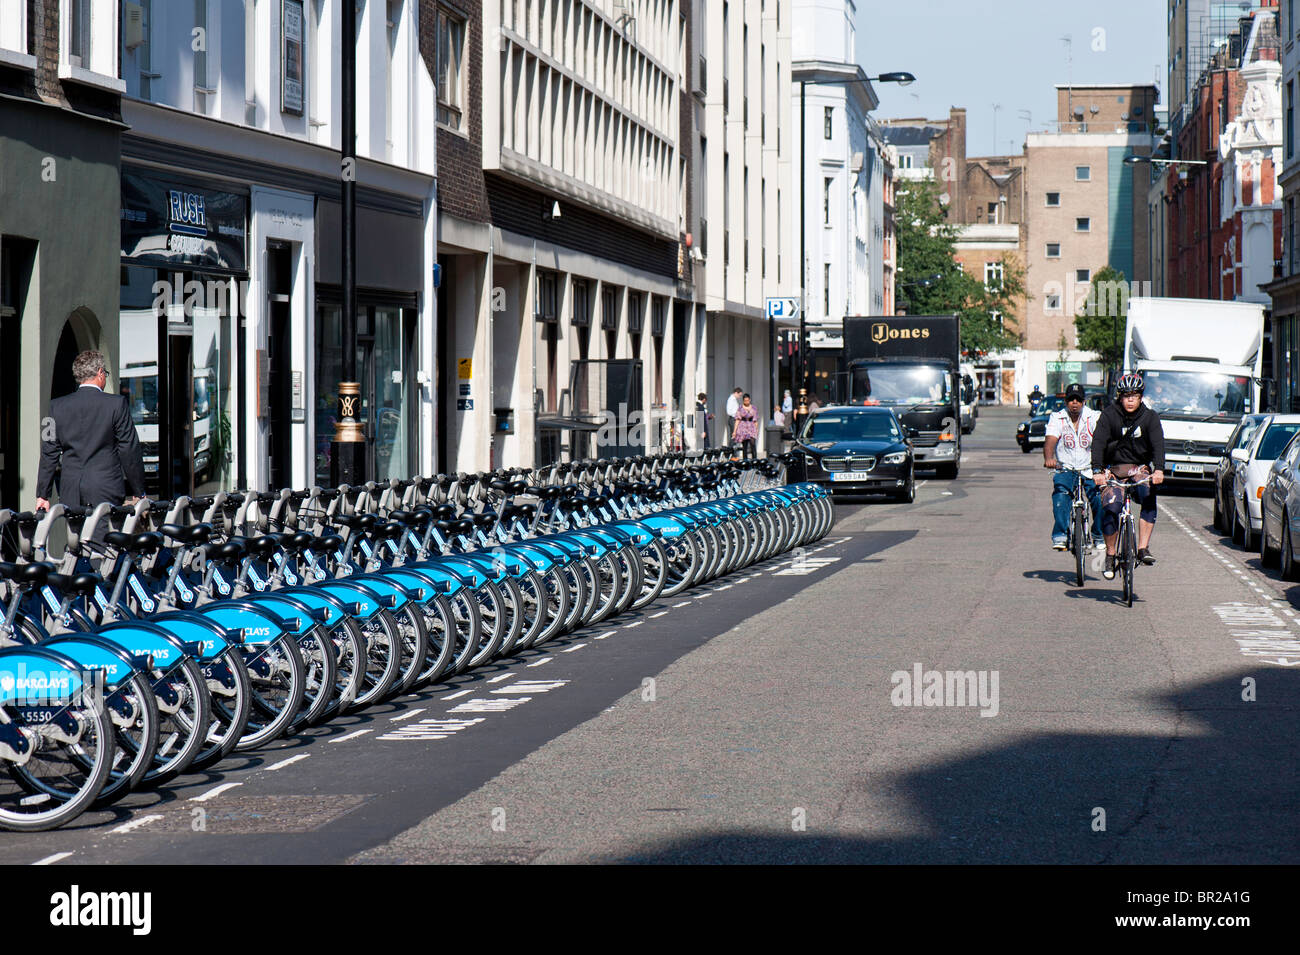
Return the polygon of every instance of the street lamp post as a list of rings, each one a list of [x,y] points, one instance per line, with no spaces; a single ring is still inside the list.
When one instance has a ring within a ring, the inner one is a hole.
[[[344,3],[341,10],[342,137],[341,148],[342,260],[343,302],[341,313],[341,365],[337,399],[337,414],[331,461],[331,483],[355,485],[363,481],[364,435],[360,422],[360,385],[357,379],[356,290],[356,203],[355,195],[356,161],[356,61],[356,16],[352,3]]]
[[[806,384],[807,370],[806,327],[805,321],[806,311],[807,260],[806,251],[806,88],[808,80],[800,79],[800,264],[801,270],[798,357],[799,414],[801,418],[807,414],[808,397]],[[905,86],[915,81],[915,76],[908,71],[886,72],[874,77],[858,77],[817,81],[819,85],[845,85],[875,81],[895,83]]]

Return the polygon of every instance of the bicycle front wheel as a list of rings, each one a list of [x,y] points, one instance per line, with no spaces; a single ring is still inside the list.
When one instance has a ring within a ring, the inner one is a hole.
[[[1073,546],[1076,568],[1076,585],[1082,587],[1085,581],[1084,562],[1084,554],[1086,535],[1083,513],[1076,507],[1072,521]]]

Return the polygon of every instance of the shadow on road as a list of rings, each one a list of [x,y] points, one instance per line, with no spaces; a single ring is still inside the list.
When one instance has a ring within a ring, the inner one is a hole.
[[[805,809],[806,831],[775,835],[770,832],[722,831],[662,842],[645,851],[603,861],[637,863],[1072,863],[1259,864],[1300,862],[1300,773],[1293,749],[1300,726],[1300,673],[1261,665],[1175,694],[1144,700],[1096,700],[1099,709],[1114,713],[1145,705],[1176,716],[1172,735],[1121,735],[1079,732],[1030,735],[1013,745],[931,765],[921,771],[901,774],[872,770],[854,779],[838,805],[801,804],[794,795],[789,814]],[[872,835],[865,820],[879,818],[882,793],[903,805],[898,826],[912,831],[904,835]],[[1014,685],[1003,674],[1002,713],[1015,712]],[[849,826],[864,819],[861,836],[827,835],[828,828]],[[958,718],[954,711],[939,709],[908,714],[941,720]],[[1243,680],[1253,677],[1258,702],[1243,701]]]

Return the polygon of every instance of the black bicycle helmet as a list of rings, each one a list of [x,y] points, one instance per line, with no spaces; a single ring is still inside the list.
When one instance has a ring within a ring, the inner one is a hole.
[[[1143,394],[1144,390],[1144,382],[1141,375],[1134,373],[1126,373],[1119,378],[1116,387],[1117,398],[1132,394]]]

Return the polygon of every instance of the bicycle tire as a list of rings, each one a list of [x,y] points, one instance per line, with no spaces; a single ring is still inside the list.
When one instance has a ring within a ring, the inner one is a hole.
[[[420,678],[425,666],[428,653],[428,637],[421,608],[412,601],[408,601],[404,606],[391,612],[397,625],[402,645],[402,671],[390,695],[397,696],[411,691]]]
[[[425,661],[413,689],[419,689],[437,682],[454,662],[457,626],[451,603],[445,595],[439,595],[421,606],[427,641]]]
[[[1084,560],[1085,538],[1085,530],[1084,517],[1080,508],[1074,508],[1072,524],[1072,532],[1073,538],[1072,542],[1075,560],[1076,585],[1080,587],[1084,586],[1085,578]]]
[[[387,609],[381,608],[369,617],[359,623],[366,649],[365,666],[362,691],[349,707],[349,711],[359,710],[383,699],[389,694],[400,676],[402,663],[400,638],[395,621]]]
[[[261,746],[283,735],[301,708],[305,681],[305,669],[297,642],[290,634],[285,634],[263,647],[245,650],[245,662],[249,673],[252,705],[245,730],[234,751],[247,751]]]
[[[23,707],[5,704],[3,708],[6,723],[28,741],[32,751],[21,764],[7,757],[0,761],[6,764],[7,772],[0,774],[0,828],[16,831],[43,831],[66,824],[90,807],[102,791],[111,770],[115,744],[114,730],[105,706],[70,705],[59,710],[77,729],[75,740],[66,740],[50,735],[57,727],[53,720],[30,723],[23,717]]]
[[[196,661],[186,656],[165,673],[159,673],[152,684],[156,695],[164,689],[164,695],[158,698],[160,718],[158,745],[155,750],[153,765],[142,781],[148,785],[157,785],[174,778],[187,769],[202,750],[210,724],[210,701],[205,679]],[[165,696],[172,696],[177,701],[164,703]]]
[[[191,769],[203,769],[216,764],[233,752],[245,732],[252,705],[251,694],[251,683],[246,664],[236,648],[230,648],[220,661],[200,665],[208,689],[211,721],[205,740],[206,745],[191,763]]]
[[[1134,583],[1133,579],[1136,560],[1136,548],[1135,531],[1131,517],[1125,521],[1123,553],[1123,595],[1127,606],[1131,608],[1134,598]]]

